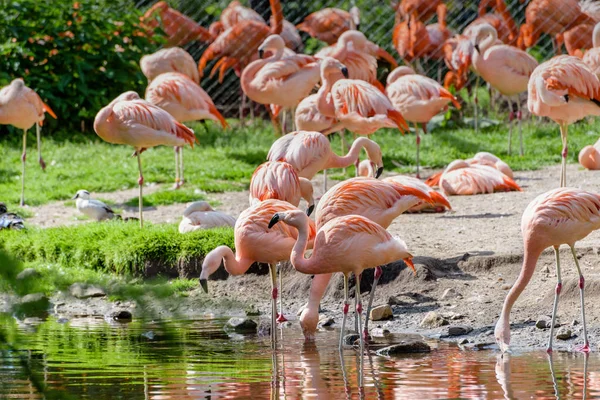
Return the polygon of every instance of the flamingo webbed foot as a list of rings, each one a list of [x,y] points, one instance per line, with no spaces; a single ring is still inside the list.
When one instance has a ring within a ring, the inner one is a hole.
[[[288,320],[284,315],[283,313],[279,314],[278,315],[276,321],[279,323],[287,322]]]
[[[578,352],[587,353],[591,352],[591,349],[588,343],[585,344],[576,346],[575,346],[574,350]]]

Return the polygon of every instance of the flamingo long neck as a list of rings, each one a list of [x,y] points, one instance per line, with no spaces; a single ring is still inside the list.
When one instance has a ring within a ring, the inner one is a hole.
[[[486,39],[481,42],[480,45],[481,55],[482,55],[496,42],[498,38],[497,33],[495,29],[485,29],[481,32],[486,34],[488,34],[487,35]]]
[[[360,152],[363,147],[366,147],[366,141],[369,139],[361,137],[354,141],[348,153],[344,156],[339,156],[331,150],[331,155],[327,165],[325,169],[336,168],[344,168],[353,164],[357,161],[360,155]]]
[[[243,91],[246,93],[252,90],[250,86],[257,74],[263,67],[267,62],[274,61],[273,56],[268,59],[258,60],[251,63],[243,70],[242,75],[240,80]]]
[[[326,117],[335,118],[335,107],[333,101],[331,98],[331,89],[336,80],[333,80],[326,76],[322,76],[322,85],[317,94],[317,105],[318,111]]]
[[[224,264],[225,270],[231,275],[241,275],[245,273],[250,267],[252,265],[253,261],[246,258],[237,257],[229,247],[225,246],[220,246],[218,249],[218,254],[222,257]]]
[[[594,27],[592,41],[593,39],[593,47],[599,47],[600,45],[600,23],[599,23]]]
[[[500,318],[503,322],[503,326],[508,327],[510,326],[509,319],[512,307],[529,282],[534,273],[537,262],[542,250],[528,251],[527,246],[525,246],[525,252],[522,269],[517,279],[510,290],[504,302]]]
[[[282,7],[279,0],[270,0],[270,4],[272,17],[270,29],[271,34],[280,34],[283,29],[283,20],[284,20]]]
[[[296,227],[298,231],[298,237],[291,253],[290,259],[294,267],[298,272],[312,275],[320,272],[319,266],[311,261],[315,258],[311,255],[309,259],[303,258],[308,244],[309,228],[309,218],[307,216],[303,223]]]

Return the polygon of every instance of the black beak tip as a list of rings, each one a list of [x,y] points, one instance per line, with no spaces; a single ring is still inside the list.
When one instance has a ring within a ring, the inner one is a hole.
[[[259,58],[262,59],[264,55],[264,50],[260,49],[258,50]]]
[[[73,199],[77,199],[78,197],[78,195],[76,195],[71,198]]]
[[[200,279],[199,281],[202,288],[205,293],[208,293],[208,289],[207,280],[205,279]]]
[[[381,175],[384,169],[383,165],[381,168],[380,166],[377,170],[376,174],[376,178],[379,178]]]
[[[276,213],[275,213],[269,223],[268,227],[269,229],[273,227],[275,224],[279,222],[279,215]]]
[[[480,53],[480,49],[478,44],[477,44],[475,45],[474,46],[475,50],[479,53]]]
[[[315,205],[313,204],[309,206],[306,212],[308,217],[309,216],[310,216],[314,210]]]
[[[345,67],[344,66],[341,70],[342,73],[345,78],[348,78],[349,77],[349,73],[347,68]]]

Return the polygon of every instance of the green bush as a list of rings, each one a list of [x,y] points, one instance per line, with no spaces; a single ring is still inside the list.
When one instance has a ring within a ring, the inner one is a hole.
[[[130,0],[56,0],[50,1],[28,0],[0,0],[0,86],[4,86],[16,77],[23,77],[27,85],[37,91],[56,113],[60,119],[49,123],[54,127],[80,127],[82,121],[89,125],[98,110],[119,94],[127,90],[143,91],[147,82],[139,67],[139,61],[142,55],[156,51],[162,39],[162,35],[154,35],[151,40],[145,37],[138,25],[141,13]]]

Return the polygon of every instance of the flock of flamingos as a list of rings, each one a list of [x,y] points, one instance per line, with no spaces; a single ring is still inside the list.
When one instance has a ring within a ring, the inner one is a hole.
[[[425,124],[451,104],[459,109],[460,103],[444,86],[406,66],[398,66],[393,57],[358,31],[358,10],[323,9],[310,15],[297,27],[330,44],[314,56],[293,52],[295,27],[283,19],[280,0],[270,0],[272,16],[270,26],[254,11],[234,1],[223,11],[221,19],[207,30],[160,1],[145,14],[144,23],[150,30],[162,23],[171,46],[141,59],[141,69],[150,81],[143,100],[136,92],[124,92],[97,113],[93,129],[106,142],[134,146],[139,168],[139,220],[143,227],[143,194],[142,151],[158,145],[175,146],[177,187],[183,183],[183,145],[195,145],[195,134],[182,122],[209,119],[228,126],[209,96],[198,84],[207,64],[216,59],[212,72],[219,72],[219,80],[230,67],[239,74],[244,95],[255,102],[267,105],[275,122],[281,111],[291,110],[296,130],[278,138],[269,150],[268,161],[256,168],[250,186],[250,205],[236,220],[215,211],[205,202],[194,203],[185,213],[180,232],[222,225],[235,226],[235,253],[227,246],[219,246],[205,257],[200,278],[201,287],[207,292],[207,279],[223,262],[230,275],[244,274],[255,261],[270,264],[272,324],[276,324],[278,289],[276,264],[289,260],[298,272],[315,275],[300,322],[306,338],[313,337],[317,327],[319,302],[333,273],[342,272],[345,278],[341,346],[349,307],[348,279],[352,272],[356,278],[356,305],[361,353],[368,338],[368,309],[363,331],[360,280],[363,269],[377,268],[369,308],[382,265],[401,260],[414,270],[408,246],[385,230],[404,211],[442,211],[451,208],[447,195],[468,195],[520,189],[509,166],[491,153],[479,153],[471,159],[453,161],[445,170],[424,182],[419,179],[419,142],[418,123]],[[525,254],[521,273],[508,294],[494,334],[501,351],[508,351],[510,340],[509,315],[513,304],[530,280],[541,252],[552,245],[556,254],[557,283],[548,351],[552,350],[553,329],[561,287],[561,273],[558,249],[562,243],[570,246],[579,275],[584,341],[581,351],[590,351],[584,309],[584,281],[573,244],[600,226],[600,194],[566,186],[567,126],[585,117],[600,115],[600,46],[600,24],[572,0],[532,0],[528,6],[526,23],[517,31],[503,1],[481,1],[481,10],[495,5],[496,13],[485,13],[460,34],[451,37],[444,20],[445,6],[439,1],[400,1],[393,43],[407,64],[436,49],[451,69],[445,80],[456,86],[464,84],[471,70],[509,99],[517,96],[519,124],[521,119],[519,93],[527,92],[527,108],[532,115],[549,118],[559,124],[563,147],[560,187],[538,196],[526,209],[521,220]],[[0,123],[23,129],[23,182],[21,198],[23,204],[27,130],[35,124],[39,130],[45,112],[56,115],[20,78],[0,90]],[[382,150],[370,136],[382,127],[396,128],[402,133],[408,131],[408,121],[415,124],[417,177],[393,176],[379,180],[383,169]],[[311,180],[320,170],[357,165],[357,176],[335,185],[315,204]],[[520,47],[534,45],[540,32],[556,34],[557,46],[564,42],[578,55],[558,55],[540,64]],[[88,191],[77,192],[77,208],[96,219],[110,218],[112,211],[101,202],[90,199]],[[334,153],[326,135],[346,129],[358,136],[345,156]],[[178,45],[197,39],[212,41],[198,63]],[[558,32],[544,30],[546,20],[534,18],[541,12],[550,12],[552,7],[564,7],[552,16],[568,19]],[[591,170],[600,167],[600,158],[592,145],[581,151],[580,162]],[[572,29],[584,27],[593,46],[571,48]],[[377,57],[396,67],[388,76],[386,86],[377,80]],[[436,12],[440,23],[431,25],[423,24]],[[443,31],[443,46],[432,46],[439,37],[435,30]],[[302,197],[309,203],[306,212],[297,208]],[[363,148],[368,159],[358,163]],[[276,329],[272,329],[273,346],[277,340]],[[315,210],[315,220],[308,217]],[[443,194],[432,189],[437,185]]]

